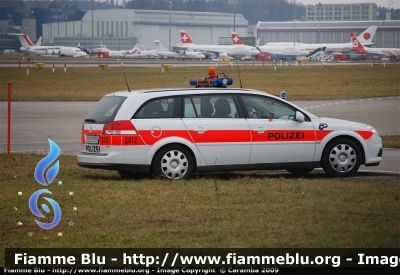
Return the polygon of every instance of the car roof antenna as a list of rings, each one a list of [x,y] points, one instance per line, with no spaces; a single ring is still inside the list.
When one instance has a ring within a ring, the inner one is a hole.
[[[238,71],[240,84],[240,88],[244,88],[242,86],[240,73],[238,63],[238,61],[236,61]]]
[[[129,92],[131,91],[128,84],[126,77],[124,72],[123,72],[125,80],[126,80],[126,84]]]

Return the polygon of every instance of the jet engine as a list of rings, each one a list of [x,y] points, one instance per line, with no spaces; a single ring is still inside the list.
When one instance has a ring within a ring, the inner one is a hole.
[[[46,52],[47,54],[52,55],[58,55],[59,54],[59,50],[57,49],[47,49]]]

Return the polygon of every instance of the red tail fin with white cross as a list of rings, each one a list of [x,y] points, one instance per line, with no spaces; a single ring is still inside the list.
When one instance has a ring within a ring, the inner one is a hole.
[[[244,45],[244,43],[238,35],[237,33],[233,32],[232,35],[232,41],[234,45]]]
[[[183,30],[181,30],[180,33],[181,37],[181,41],[183,45],[188,44],[194,44],[193,42],[187,33]]]

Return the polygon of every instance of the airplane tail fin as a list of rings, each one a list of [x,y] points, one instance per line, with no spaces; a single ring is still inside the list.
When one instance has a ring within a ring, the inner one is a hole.
[[[183,45],[188,44],[194,44],[190,37],[189,36],[186,32],[187,31],[182,30],[180,31],[181,41]]]
[[[233,32],[232,31],[231,38],[232,36],[232,41],[234,45],[244,45],[244,43],[241,39],[237,33]]]
[[[127,52],[129,54],[140,54],[141,50],[139,44],[136,43],[132,49]]]
[[[42,40],[42,36],[40,36],[36,43],[36,46],[41,46]]]
[[[371,44],[373,44],[372,41],[374,37],[376,31],[378,27],[379,26],[371,26],[368,28],[362,33],[357,37],[357,40],[364,45]]]
[[[140,53],[141,50],[138,43],[136,43],[132,49],[127,52],[129,54],[136,53]]]
[[[260,44],[260,39],[259,37],[256,41],[256,46],[257,48]]]
[[[17,35],[21,44],[22,47],[27,48],[33,46],[35,46],[28,36],[27,34],[23,33],[13,33],[11,34],[10,32],[10,35]]]
[[[167,50],[159,40],[156,40],[154,41],[156,46],[157,51],[165,51]]]
[[[356,36],[355,37],[354,33],[350,33],[350,35],[352,42],[352,50],[358,53],[360,53],[365,54],[366,52],[363,46],[358,40]]]

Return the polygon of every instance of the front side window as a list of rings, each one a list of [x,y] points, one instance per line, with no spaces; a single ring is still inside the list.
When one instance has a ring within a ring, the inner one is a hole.
[[[295,119],[296,109],[279,101],[272,98],[261,96],[245,95],[241,95],[242,99],[246,106],[248,113],[250,119],[274,119],[293,120]]]
[[[191,96],[185,97],[184,102],[184,117],[187,118],[235,118],[239,117],[236,105],[232,95],[195,95]]]

